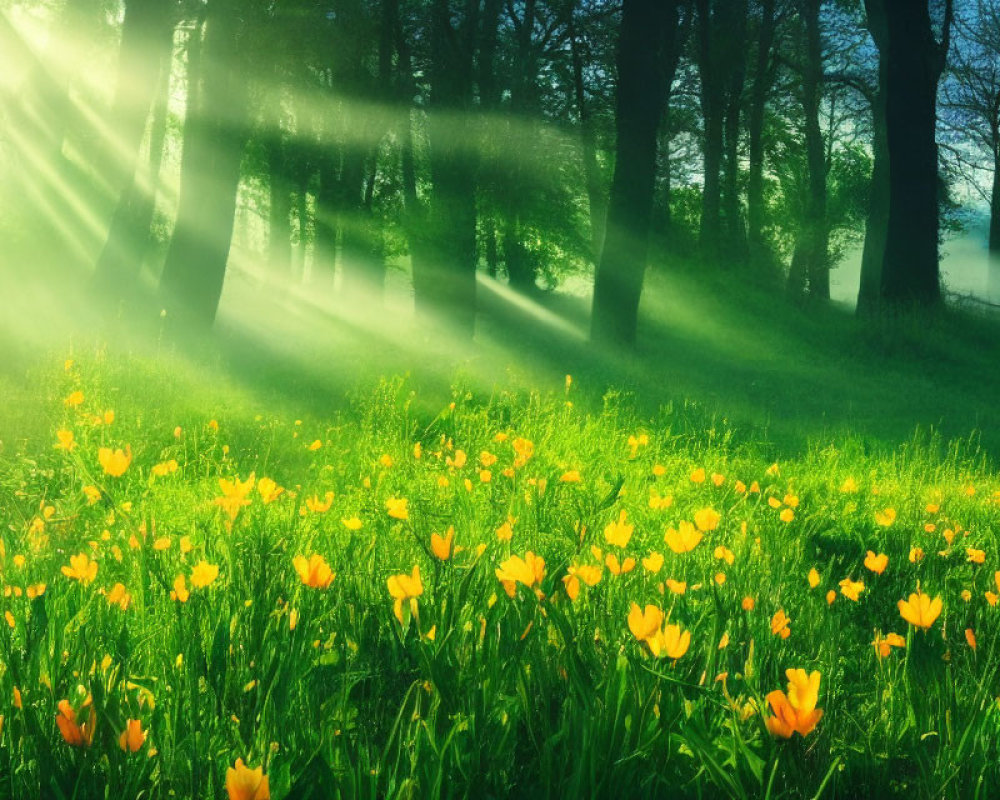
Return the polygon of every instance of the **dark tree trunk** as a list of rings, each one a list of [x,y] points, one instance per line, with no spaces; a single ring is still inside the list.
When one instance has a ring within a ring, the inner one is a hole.
[[[717,43],[713,34],[713,13],[711,0],[697,0],[696,6],[698,17],[698,41],[697,56],[701,85],[701,105],[704,129],[703,148],[703,183],[699,239],[702,257],[705,262],[717,266],[721,253],[721,188],[720,173],[723,157],[725,95],[721,72],[718,66]]]
[[[120,49],[118,83],[112,116],[114,129],[117,135],[117,149],[108,172],[111,185],[120,191],[119,200],[111,220],[106,241],[96,263],[95,278],[99,290],[107,297],[120,298],[134,287],[149,240],[149,231],[154,201],[152,184],[158,175],[165,131],[165,97],[168,93],[173,39],[173,22],[169,7],[158,0],[130,0],[126,5]],[[150,171],[147,177],[138,165],[138,157],[148,118],[155,104],[156,113],[150,141]]]
[[[765,217],[764,198],[764,139],[763,132],[766,106],[773,85],[774,75],[772,52],[776,27],[775,0],[762,0],[757,46],[754,77],[748,114],[749,168],[747,199],[748,245],[752,261],[757,264],[768,264],[773,260],[764,236]]]
[[[739,180],[739,143],[741,110],[745,79],[745,61],[742,47],[735,44],[745,42],[747,23],[747,0],[726,0],[726,9],[724,18],[723,41],[727,43],[723,65],[725,99],[724,104],[724,141],[721,198],[726,254],[725,265],[744,265],[748,257],[747,237],[740,199]]]
[[[597,158],[597,148],[596,137],[589,104],[586,98],[582,56],[574,22],[575,3],[569,8],[568,27],[568,36],[570,45],[573,76],[574,98],[580,122],[581,149],[589,210],[591,238],[591,250],[595,264],[599,261],[603,245],[607,208],[607,197],[603,179]]]
[[[889,161],[886,125],[886,95],[888,56],[888,34],[884,3],[880,0],[866,0],[865,5],[868,30],[880,54],[877,89],[869,96],[872,112],[872,139],[873,165],[869,193],[869,204],[866,218],[865,235],[862,254],[859,291],[857,301],[857,314],[870,315],[877,310],[879,304],[882,271],[888,223],[889,203],[889,184],[888,177]]]
[[[994,144],[993,165],[993,174],[990,209],[989,250],[993,253],[1000,251],[1000,130],[994,130],[993,135]]]
[[[938,251],[939,210],[938,205],[938,162],[935,138],[937,85],[944,63],[947,42],[940,44],[934,39],[927,0],[881,0],[885,7],[888,37],[888,62],[886,78],[886,120],[889,161],[889,214],[881,280],[881,302],[892,307],[935,307],[941,303]],[[949,26],[945,23],[946,41]]]
[[[624,0],[618,55],[618,82],[616,96],[616,161],[609,202],[606,237],[595,281],[591,336],[594,341],[607,344],[632,345],[636,340],[638,311],[646,263],[655,178],[657,137],[662,103],[662,82],[660,49],[666,14],[676,14],[676,6],[657,0]]]
[[[240,45],[243,23],[239,0],[211,0],[206,9],[206,26],[200,75],[191,75],[192,83],[200,83],[197,107],[189,107],[185,120],[180,194],[177,218],[160,283],[163,304],[171,316],[200,329],[210,327],[214,321],[221,296],[232,239],[242,156],[248,133],[246,67],[241,61]]]

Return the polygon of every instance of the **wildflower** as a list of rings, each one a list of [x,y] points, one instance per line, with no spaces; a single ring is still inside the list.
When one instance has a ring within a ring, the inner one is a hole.
[[[649,638],[655,636],[663,621],[664,616],[662,610],[650,604],[643,609],[633,602],[630,607],[630,611],[627,620],[630,631],[640,641],[645,641]]]
[[[735,559],[734,553],[726,547],[721,545],[716,547],[713,552],[713,556],[715,559],[725,561],[726,564],[731,565],[734,563]]]
[[[940,597],[932,598],[918,590],[918,593],[911,593],[907,601],[900,600],[897,604],[902,618],[914,626],[927,629],[931,626],[941,613],[943,604]]]
[[[257,490],[264,504],[268,504],[275,501],[285,490],[272,479],[268,477],[262,477],[257,484]]]
[[[90,485],[85,485],[82,490],[87,499],[87,505],[94,505],[101,497],[101,492],[97,487]]]
[[[632,536],[634,529],[634,525],[627,524],[626,520],[627,516],[627,512],[622,508],[617,520],[610,523],[605,527],[604,532],[605,538],[608,543],[622,548],[627,546]]]
[[[560,478],[560,482],[567,483],[579,483],[581,480],[581,473],[577,470],[570,470],[563,473]]]
[[[220,506],[233,522],[242,507],[250,505],[249,495],[255,483],[255,474],[251,473],[245,482],[236,477],[232,480],[220,478],[219,485],[223,495],[214,499],[214,504]]]
[[[771,622],[771,630],[773,634],[779,636],[783,639],[787,639],[790,635],[790,619],[786,614],[783,609],[779,609],[773,616]]]
[[[809,572],[807,578],[809,586],[813,589],[817,587],[821,580],[819,572],[815,568],[811,568]]]
[[[123,584],[118,581],[107,594],[107,600],[110,605],[117,605],[123,610],[127,610],[131,603],[132,597]]]
[[[131,463],[132,457],[131,446],[126,446],[125,450],[118,448],[113,451],[109,448],[99,448],[98,455],[98,460],[105,474],[114,477],[119,477],[125,473]]]
[[[966,640],[970,648],[975,651],[977,648],[977,640],[974,632],[972,628],[967,628],[964,632]]]
[[[746,596],[742,599],[741,606],[743,610],[748,612],[754,610],[756,603],[755,598],[750,596]]]
[[[888,564],[888,556],[883,553],[877,554],[868,549],[864,562],[864,566],[875,574],[881,575],[885,570]]]
[[[303,584],[310,588],[325,589],[331,585],[336,576],[322,555],[313,553],[308,559],[301,555],[293,557],[293,565]]]
[[[356,516],[353,517],[342,519],[341,522],[344,527],[351,531],[356,531],[361,529],[362,525],[362,521]]]
[[[852,601],[857,602],[861,593],[866,589],[865,585],[863,581],[854,581],[849,578],[844,578],[839,584],[843,595]]]
[[[790,508],[784,508],[779,515],[780,520],[785,523],[789,523],[794,520],[794,511]]]
[[[673,593],[679,595],[685,594],[687,587],[687,583],[683,581],[677,581],[669,577],[665,582],[668,589]]]
[[[904,638],[899,634],[890,632],[883,638],[877,634],[872,643],[878,654],[879,658],[885,658],[889,656],[892,647],[905,648],[906,643]]]
[[[513,524],[508,518],[496,531],[497,539],[502,542],[507,542],[511,540],[513,532],[512,524]]]
[[[96,712],[92,704],[92,697],[88,693],[79,710],[90,709],[86,721],[78,723],[77,718],[77,711],[72,707],[67,699],[60,700],[58,704],[58,713],[56,719],[59,730],[67,744],[78,747],[89,747],[92,743],[96,721]]]
[[[496,576],[501,582],[509,597],[514,597],[517,583],[520,583],[530,588],[541,582],[545,572],[545,561],[529,550],[523,559],[515,555],[502,562],[495,572]]]
[[[431,533],[431,548],[434,555],[439,559],[443,561],[450,559],[454,552],[453,548],[454,530],[450,525],[444,537],[437,533]]]
[[[219,567],[202,560],[193,569],[191,575],[191,583],[194,588],[204,588],[211,584],[218,577],[219,571]]]
[[[695,512],[694,517],[694,521],[697,528],[703,532],[707,532],[715,530],[718,526],[721,515],[712,508],[704,508]]]
[[[664,628],[661,627],[664,620],[663,612],[655,606],[649,604],[643,610],[636,604],[632,602],[628,618],[629,629],[640,642],[645,642],[653,655],[658,657],[662,654],[677,660],[686,653],[689,647],[691,636],[690,631],[682,631],[679,625],[669,624]]]
[[[705,482],[706,476],[706,472],[704,468],[697,468],[691,472],[689,478],[691,482],[700,484]]]
[[[270,800],[269,783],[269,778],[263,774],[263,767],[252,769],[246,767],[242,759],[237,759],[233,768],[227,769],[225,784],[229,800]]]
[[[664,560],[663,554],[655,551],[650,553],[648,557],[642,559],[642,562],[644,569],[651,573],[658,573],[663,566]]]
[[[875,512],[875,519],[878,525],[884,527],[890,527],[894,522],[897,515],[895,509],[890,507],[883,508],[883,510]]]
[[[916,563],[920,561],[925,557],[925,553],[922,548],[918,547],[911,547],[908,558],[911,563]]]
[[[171,599],[183,603],[187,602],[189,598],[189,590],[187,589],[185,577],[182,573],[175,578],[170,595]]]
[[[323,445],[322,440],[316,439],[309,445],[307,449],[311,451],[316,451],[320,449]]]
[[[807,675],[804,669],[788,669],[785,674],[789,681],[786,693],[780,690],[771,691],[766,698],[774,716],[764,719],[769,732],[774,736],[789,738],[797,731],[803,737],[811,732],[822,717],[824,711],[816,708],[821,675],[817,670]]]
[[[970,547],[966,549],[968,561],[974,564],[981,565],[985,563],[986,552],[983,550]]]
[[[408,505],[408,500],[405,498],[400,498],[390,497],[385,503],[388,515],[393,518],[401,520],[408,520],[409,516]]]
[[[316,513],[324,513],[331,508],[334,497],[333,491],[326,491],[323,501],[315,494],[306,499],[306,506],[309,512]]]
[[[404,573],[390,576],[387,581],[388,590],[394,599],[394,614],[402,625],[403,617],[402,604],[404,600],[409,600],[411,612],[416,616],[417,606],[416,598],[423,594],[423,588],[418,565],[414,565],[411,575]]]
[[[670,527],[666,532],[664,539],[666,543],[672,551],[679,554],[691,551],[699,544],[704,535],[694,527],[691,523],[682,520],[679,524],[679,530]]]
[[[611,573],[615,575],[625,574],[633,570],[636,565],[635,558],[629,557],[620,562],[618,558],[615,554],[608,554],[605,559],[605,563]]]
[[[91,560],[89,556],[85,553],[81,553],[70,557],[70,566],[63,566],[61,569],[62,573],[69,578],[79,580],[84,586],[90,583],[95,579],[98,569],[98,565],[96,561]]]
[[[123,751],[135,753],[140,749],[145,742],[147,737],[147,731],[143,731],[141,720],[129,719],[125,730],[120,734],[118,742],[120,747]]]
[[[76,447],[74,432],[71,430],[58,430],[56,433],[58,441],[54,446],[55,449],[61,449],[70,452]]]
[[[82,391],[76,390],[66,397],[64,401],[64,404],[69,407],[79,407],[84,401],[84,395]]]

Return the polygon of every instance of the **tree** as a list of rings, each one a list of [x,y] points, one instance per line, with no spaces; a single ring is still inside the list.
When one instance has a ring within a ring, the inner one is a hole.
[[[937,88],[948,51],[953,10],[952,0],[946,0],[940,41],[934,37],[928,0],[868,0],[870,5],[881,4],[886,23],[887,47],[879,56],[885,60],[885,105],[888,154],[888,218],[880,288],[880,303],[890,307],[910,306],[932,308],[941,303],[938,250],[938,151],[935,138]]]
[[[657,134],[662,106],[662,50],[667,24],[677,25],[677,3],[658,0],[624,0],[619,44],[616,113],[616,160],[609,201],[606,234],[601,258],[595,278],[591,335],[599,343],[633,345],[636,339],[638,311],[646,263],[655,178]]]

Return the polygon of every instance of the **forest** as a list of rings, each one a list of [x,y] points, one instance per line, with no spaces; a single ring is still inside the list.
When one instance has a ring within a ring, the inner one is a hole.
[[[1000,777],[1000,180],[1000,0],[0,0],[0,687],[0,798],[137,798],[708,797],[991,797]]]

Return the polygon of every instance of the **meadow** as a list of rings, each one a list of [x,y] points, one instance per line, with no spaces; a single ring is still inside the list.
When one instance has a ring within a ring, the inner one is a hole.
[[[442,397],[425,398],[404,378],[369,382],[325,417],[189,393],[181,378],[137,355],[123,361],[85,348],[35,365],[29,384],[5,393],[14,419],[31,419],[30,434],[12,436],[8,420],[0,456],[0,572],[4,595],[0,642],[0,796],[15,798],[320,797],[989,797],[996,790],[1000,723],[998,628],[1000,479],[974,439],[946,441],[925,433],[888,448],[850,437],[782,450],[679,404],[648,413],[621,394],[597,392],[573,375],[538,391],[453,387]]]

